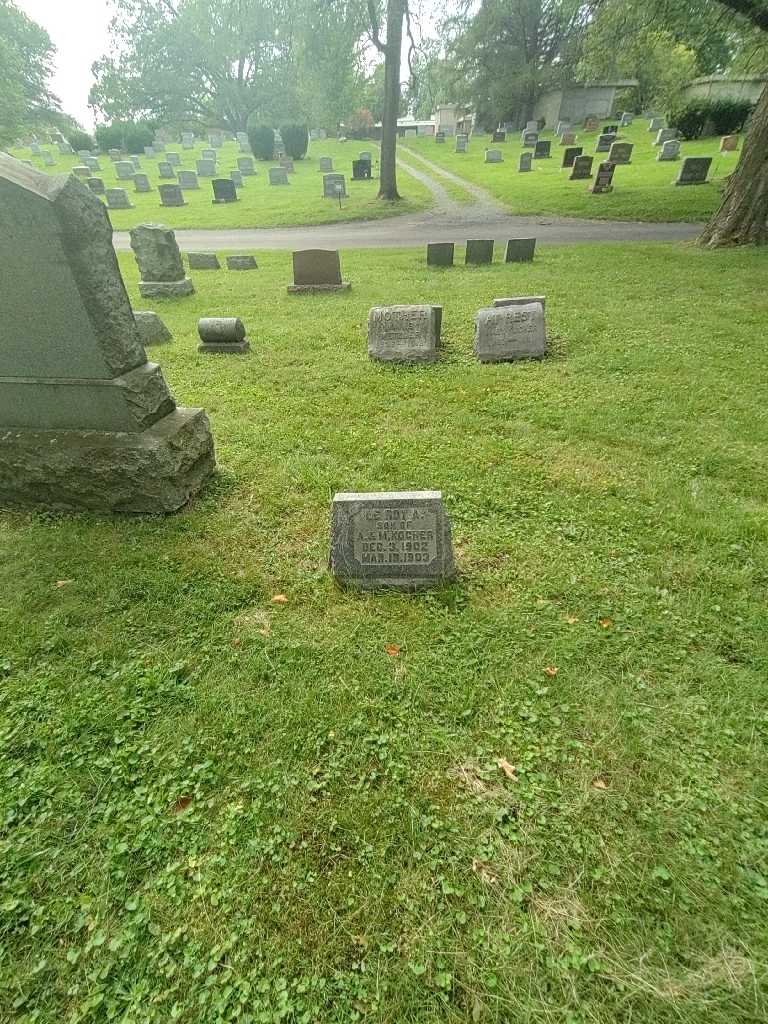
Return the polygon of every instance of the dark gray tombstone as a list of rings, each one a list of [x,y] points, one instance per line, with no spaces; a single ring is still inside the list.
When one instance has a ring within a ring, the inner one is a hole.
[[[609,161],[600,163],[593,185],[590,190],[593,194],[605,194],[613,191],[613,180],[615,169],[615,165]]]
[[[368,324],[368,354],[373,361],[418,364],[435,362],[438,357],[442,318],[442,306],[423,305],[399,305],[373,308],[369,311]]]
[[[353,174],[353,180],[371,180],[372,176],[372,166],[370,161],[359,159],[352,162]]]
[[[538,130],[524,130],[521,135],[521,145],[525,148],[535,148],[538,141]]]
[[[683,160],[678,177],[674,184],[678,186],[698,185],[707,183],[708,174],[712,163],[712,158],[708,157],[689,157]]]
[[[134,189],[135,193],[147,193],[153,191],[148,176],[144,173],[138,173],[133,175]]]
[[[281,167],[273,167],[268,169],[269,183],[272,186],[286,186],[290,184],[285,169]]]
[[[532,171],[532,164],[533,154],[529,152],[520,153],[519,164],[519,172],[523,173]]]
[[[193,281],[186,277],[179,248],[173,230],[161,224],[142,224],[130,230],[130,244],[135,256],[140,275],[139,292],[143,298],[171,298],[188,296],[194,293]]]
[[[177,184],[161,184],[158,187],[162,207],[181,207],[187,205],[181,187]]]
[[[105,192],[108,209],[134,209],[133,204],[131,204],[127,191],[121,188],[105,189]]]
[[[616,164],[627,165],[631,164],[632,155],[634,147],[633,144],[624,142],[615,142],[611,147],[608,158],[609,162]]]
[[[506,142],[506,131],[497,130],[492,133],[492,138],[491,140],[493,144],[504,143]]]
[[[334,250],[310,249],[293,252],[293,270],[294,280],[292,285],[288,286],[288,293],[293,294],[347,291],[351,289],[351,283],[342,281],[339,252]]]
[[[598,138],[596,148],[596,153],[609,153],[612,146],[616,140],[616,135],[614,134],[603,133]]]
[[[533,159],[547,159],[551,158],[551,141],[547,140],[539,140],[536,144],[533,155]]]
[[[579,146],[577,147],[567,147],[563,152],[562,168],[572,168],[577,157],[580,157],[583,153],[583,147]]]
[[[569,176],[569,180],[584,180],[591,179],[593,163],[593,157],[588,155],[576,156],[574,161],[571,175]]]
[[[173,165],[166,161],[162,161],[158,163],[158,176],[162,179],[176,179],[176,174]]]
[[[482,363],[510,362],[525,359],[540,359],[546,355],[546,337],[543,305],[536,301],[529,304],[515,304],[479,310],[476,316],[474,350],[476,356]]]
[[[473,239],[466,242],[465,264],[479,265],[492,263],[493,259],[494,239]]]
[[[534,258],[536,243],[536,238],[518,238],[509,240],[506,247],[505,262],[532,262]]]
[[[344,174],[334,173],[328,173],[323,175],[323,197],[332,199],[347,198],[345,178]]]
[[[611,134],[616,135],[618,134],[619,126],[618,124],[610,124],[603,127],[603,130],[602,134]]]
[[[227,268],[232,271],[245,271],[258,269],[257,263],[254,256],[247,254],[231,255],[226,257]]]
[[[661,146],[668,141],[676,140],[678,136],[677,130],[669,128],[663,128],[658,131],[653,144],[657,147]]]
[[[333,575],[340,584],[363,590],[389,589],[410,592],[443,585],[456,577],[450,523],[443,506],[441,493],[437,491],[410,492],[338,493],[334,496],[332,509],[330,567]]]
[[[468,144],[468,136],[465,134],[457,134],[455,140],[455,152],[462,154],[467,152]]]
[[[250,346],[246,336],[246,330],[242,320],[236,317],[211,317],[198,320],[198,334],[201,340],[197,352],[204,353],[231,354],[242,354],[250,351]]]
[[[212,185],[214,198],[212,199],[213,204],[225,204],[237,202],[238,198],[236,188],[234,183],[230,178],[224,179],[217,178],[212,180]]]
[[[427,248],[427,265],[431,267],[452,267],[454,263],[454,242],[440,242],[438,243],[428,243]]]
[[[220,269],[220,263],[216,253],[210,252],[188,252],[187,257],[190,270],[216,270]]]
[[[131,160],[118,160],[114,165],[116,175],[119,180],[131,180],[135,172],[135,168]]]

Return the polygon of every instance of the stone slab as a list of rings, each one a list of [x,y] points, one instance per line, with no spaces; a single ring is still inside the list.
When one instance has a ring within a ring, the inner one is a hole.
[[[317,290],[327,291],[332,290],[349,290],[350,284],[342,280],[339,254],[337,250],[310,249],[293,252],[293,284],[288,290],[292,293]]]
[[[219,270],[221,267],[218,257],[215,253],[195,252],[188,252],[187,256],[189,267],[194,270]]]
[[[140,311],[134,310],[134,318],[138,332],[144,347],[165,343],[172,340],[172,334],[155,311]]]
[[[399,305],[371,308],[368,318],[368,355],[374,361],[416,364],[435,362],[438,358],[442,318],[442,306],[422,305]]]
[[[254,255],[231,255],[226,257],[227,268],[232,271],[243,271],[259,269]]]
[[[540,359],[546,355],[546,337],[543,305],[537,301],[527,304],[480,309],[476,315],[474,350],[476,356],[482,363],[508,362],[524,359]]]
[[[144,298],[175,298],[188,296],[194,294],[195,289],[192,281],[187,276],[182,279],[175,281],[139,281],[139,293]]]
[[[454,264],[454,255],[455,247],[453,242],[441,242],[437,243],[428,243],[427,248],[427,265],[433,267],[452,267]]]
[[[476,265],[489,264],[493,262],[494,239],[471,239],[466,241],[465,264]]]

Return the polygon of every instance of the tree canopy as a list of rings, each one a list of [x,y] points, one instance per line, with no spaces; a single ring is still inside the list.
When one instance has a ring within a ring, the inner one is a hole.
[[[0,0],[0,144],[10,144],[22,130],[31,129],[48,119],[50,114],[59,110],[59,102],[49,89],[49,82],[55,50],[46,30],[27,17],[11,0]]]

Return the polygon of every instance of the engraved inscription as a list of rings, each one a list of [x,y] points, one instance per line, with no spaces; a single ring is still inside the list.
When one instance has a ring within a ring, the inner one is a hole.
[[[496,315],[486,323],[485,330],[490,339],[505,339],[512,335],[534,335],[537,329],[533,314],[526,310],[511,309],[502,315]]]
[[[400,343],[406,345],[422,338],[428,329],[430,318],[430,313],[427,309],[404,310],[378,309],[371,313],[370,326],[374,335],[390,344]]]
[[[356,561],[363,566],[377,565],[398,566],[426,566],[438,557],[437,534],[437,515],[433,512],[411,507],[383,507],[362,510],[351,517],[351,528],[353,532],[353,554]]]

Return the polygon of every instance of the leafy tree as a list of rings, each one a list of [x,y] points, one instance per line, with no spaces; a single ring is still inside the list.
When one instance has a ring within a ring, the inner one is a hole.
[[[0,0],[0,144],[10,144],[24,128],[32,128],[50,120],[51,112],[59,112],[59,100],[49,91],[48,82],[52,71],[51,64],[55,50],[47,32],[23,13],[11,0]]]
[[[68,133],[67,140],[75,151],[82,150],[92,150],[95,144],[92,136],[80,129],[76,129]]]
[[[289,124],[281,125],[280,132],[285,150],[288,156],[294,159],[303,159],[306,155],[309,144],[309,132],[306,125]]]

